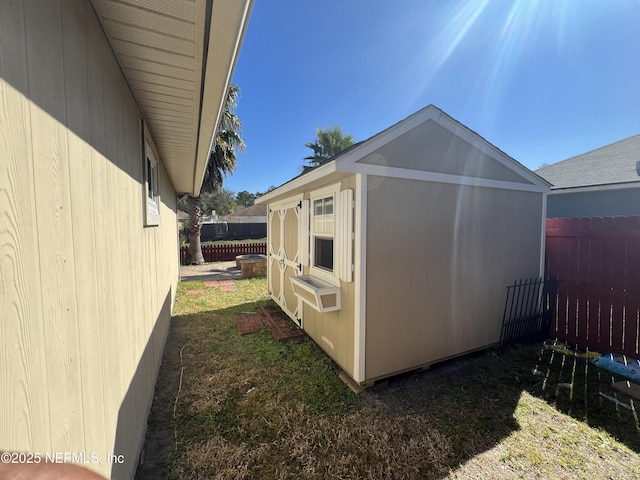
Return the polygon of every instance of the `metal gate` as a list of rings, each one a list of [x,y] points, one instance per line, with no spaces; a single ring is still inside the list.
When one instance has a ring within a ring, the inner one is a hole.
[[[533,278],[525,280],[515,281],[513,285],[508,286],[505,304],[500,342],[501,349],[510,344],[522,342],[531,342],[541,340],[548,336],[551,317],[555,308],[557,285],[557,281],[553,279]]]

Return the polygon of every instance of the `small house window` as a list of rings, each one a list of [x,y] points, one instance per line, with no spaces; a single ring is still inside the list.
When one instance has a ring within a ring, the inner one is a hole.
[[[149,211],[154,215],[159,215],[158,200],[159,195],[158,190],[157,165],[148,154],[146,158],[147,166],[147,202]]]
[[[155,226],[160,224],[160,202],[159,179],[158,173],[159,167],[158,160],[155,152],[151,145],[151,141],[148,133],[143,125],[143,148],[144,182],[145,222],[145,226]]]

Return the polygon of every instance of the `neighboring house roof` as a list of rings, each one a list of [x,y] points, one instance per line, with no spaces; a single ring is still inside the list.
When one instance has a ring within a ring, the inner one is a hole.
[[[520,189],[538,192],[547,191],[551,184],[499,149],[478,134],[456,120],[434,105],[429,105],[424,108],[364,141],[356,143],[342,152],[311,169],[307,169],[301,174],[277,188],[256,199],[256,203],[266,203],[275,198],[336,172],[364,173],[385,176],[457,183],[464,177],[464,184],[505,187],[508,182],[497,179],[482,179],[482,173],[470,168],[467,173],[460,175],[450,175],[443,171],[437,171],[440,166],[428,172],[430,165],[426,165],[426,171],[421,168],[398,168],[381,164],[376,164],[374,160],[361,162],[370,154],[427,121],[432,121],[473,147],[502,164],[524,183],[516,182]]]
[[[195,0],[150,1],[130,0],[91,0],[117,59],[148,126],[176,191],[199,195],[215,132],[225,102],[231,78],[254,0]]]
[[[188,213],[178,209],[177,212],[177,218],[178,220],[182,220],[189,219],[189,215]]]
[[[640,134],[597,149],[536,170],[536,173],[543,177],[553,184],[552,189],[557,189],[607,185],[634,182],[640,182],[639,164],[640,160]]]
[[[240,208],[228,216],[238,217],[247,216],[245,217],[254,216],[267,216],[267,205],[253,205],[248,207]]]

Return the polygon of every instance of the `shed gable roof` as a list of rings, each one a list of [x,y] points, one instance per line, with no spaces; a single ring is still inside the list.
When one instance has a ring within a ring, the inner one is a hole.
[[[359,173],[408,179],[538,192],[547,192],[550,184],[545,180],[433,105],[430,105],[364,141],[358,143],[313,169],[306,172],[256,200],[256,203],[264,203],[287,192],[337,172],[350,173]],[[399,144],[408,139],[411,144],[399,155],[384,155],[394,141]],[[436,138],[438,145],[433,144]]]
[[[385,144],[372,153],[357,161],[356,163],[422,171],[436,172],[445,174],[483,178],[528,184],[532,184],[531,180],[523,177],[521,173],[505,166],[488,154],[441,125],[433,119],[429,119]]]
[[[640,175],[637,170],[640,159],[640,134],[639,134],[591,151],[536,170],[538,174],[552,183],[554,189],[609,185],[633,182],[640,182]]]
[[[140,108],[175,188],[177,192],[199,193],[216,128],[223,108],[232,74],[254,0],[91,0],[123,73]]]

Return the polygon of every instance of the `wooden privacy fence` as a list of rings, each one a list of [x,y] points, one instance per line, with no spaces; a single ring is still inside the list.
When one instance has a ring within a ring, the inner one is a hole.
[[[254,254],[261,254],[266,255],[266,243],[256,243],[252,244],[240,244],[218,245],[202,245],[201,249],[206,262],[229,261],[235,260],[235,257],[239,255]],[[180,250],[180,261],[182,265],[187,264],[188,252],[188,246],[182,246]]]
[[[557,306],[551,322],[550,335],[603,353],[612,352],[625,354],[638,358],[640,331],[640,217],[595,217],[575,219],[548,219],[546,225],[546,275],[558,279]]]

